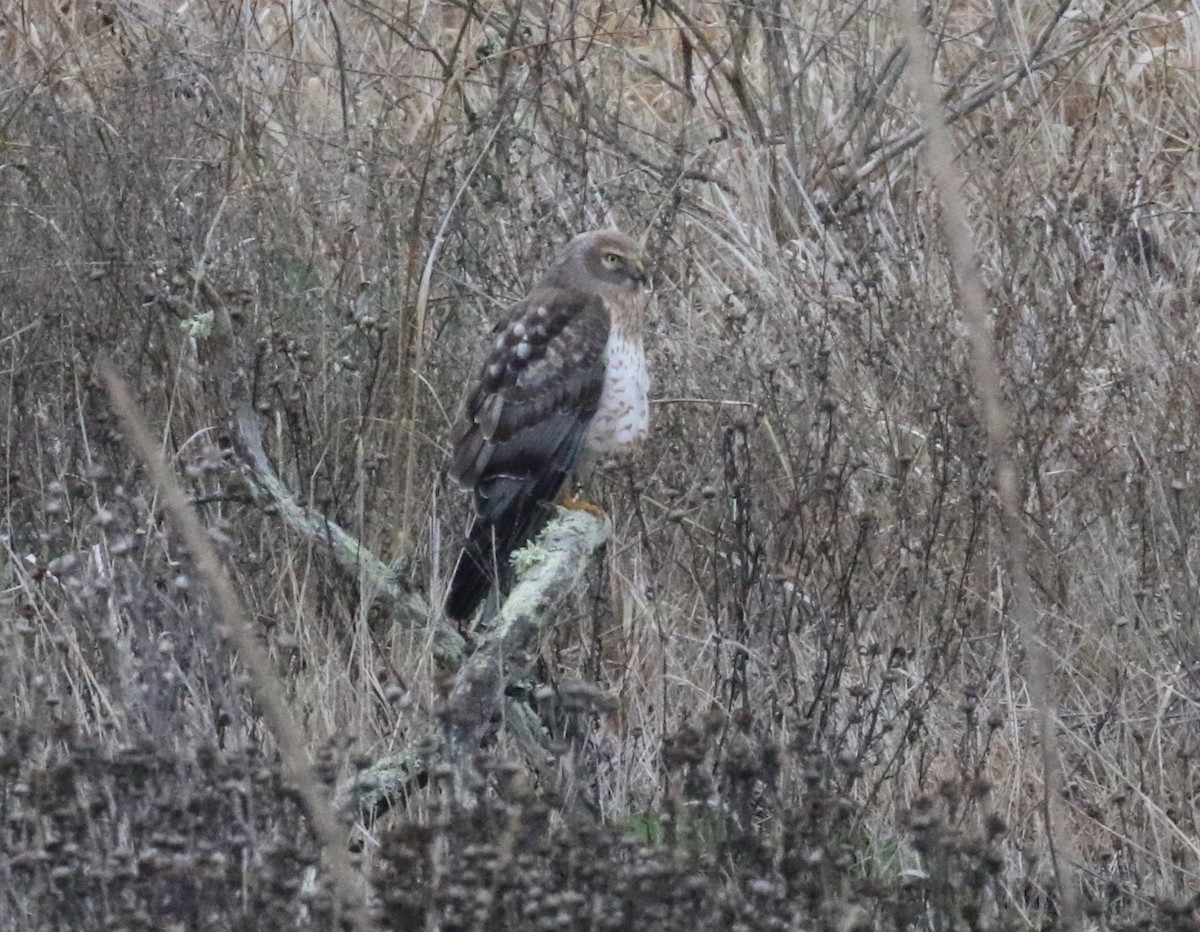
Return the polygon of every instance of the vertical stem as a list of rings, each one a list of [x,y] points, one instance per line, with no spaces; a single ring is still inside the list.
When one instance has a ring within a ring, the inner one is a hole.
[[[1025,648],[1027,686],[1038,717],[1043,788],[1042,813],[1058,889],[1059,926],[1070,930],[1079,926],[1078,888],[1073,865],[1076,847],[1065,817],[1061,794],[1062,779],[1057,737],[1055,701],[1050,680],[1049,660],[1041,638],[1027,565],[1027,545],[1022,518],[1021,496],[1010,418],[1002,396],[1001,373],[989,322],[987,293],[968,216],[964,192],[965,176],[953,159],[954,145],[932,77],[932,60],[913,0],[899,3],[901,22],[910,56],[906,73],[927,132],[923,156],[940,209],[940,221],[956,283],[970,349],[970,367],[983,415],[989,455],[1002,514],[1004,555],[1011,581],[1011,612]]]

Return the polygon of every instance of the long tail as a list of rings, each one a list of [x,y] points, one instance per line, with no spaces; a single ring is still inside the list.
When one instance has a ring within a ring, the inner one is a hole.
[[[497,552],[493,560],[493,528],[476,520],[472,526],[465,542],[450,584],[445,606],[446,613],[452,620],[465,621],[470,618],[493,586],[501,560],[507,560]]]
[[[476,500],[480,507],[469,531],[449,586],[445,607],[446,614],[453,620],[464,621],[470,618],[494,585],[505,583],[510,555],[525,544],[531,537],[542,511],[537,493],[542,490],[506,477],[494,483]]]

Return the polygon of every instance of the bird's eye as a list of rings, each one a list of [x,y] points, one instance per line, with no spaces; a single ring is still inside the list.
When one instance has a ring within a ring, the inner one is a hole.
[[[605,268],[612,269],[618,268],[622,261],[620,255],[613,253],[608,253],[603,256],[601,261]]]

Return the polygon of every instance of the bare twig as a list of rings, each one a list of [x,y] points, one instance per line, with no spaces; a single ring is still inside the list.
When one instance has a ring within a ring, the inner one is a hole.
[[[946,105],[940,111],[946,124],[952,124],[968,116],[1013,87],[1055,62],[1074,56],[1094,42],[1094,37],[1089,37],[1054,52],[1043,54],[1055,29],[1069,5],[1068,0],[1060,0],[1059,7],[1030,50],[1024,61],[988,81],[956,103]],[[929,126],[922,124],[906,128],[875,147],[872,157],[854,169],[849,177],[852,183],[847,186],[835,203],[839,204],[845,201],[859,184],[875,175],[878,171],[925,140]],[[842,160],[829,167],[832,172],[846,167],[846,161]]]
[[[707,31],[699,24],[674,0],[659,0],[659,6],[687,30],[689,40],[702,50],[709,59],[711,69],[720,73],[734,94],[745,118],[753,140],[760,145],[767,141],[767,133],[747,79],[737,55],[732,56],[718,49],[710,39]]]

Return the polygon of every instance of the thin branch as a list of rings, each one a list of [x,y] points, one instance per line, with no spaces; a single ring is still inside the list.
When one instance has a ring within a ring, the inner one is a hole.
[[[987,82],[956,103],[945,103],[942,118],[949,125],[966,117],[1040,70],[1062,59],[1070,57],[1094,44],[1094,36],[1090,36],[1055,52],[1042,57],[1053,33],[1069,6],[1069,0],[1059,0],[1059,6],[1023,61]],[[843,203],[858,186],[888,164],[925,140],[929,128],[923,123],[903,130],[875,147],[873,156],[853,170],[850,176],[851,183],[837,200],[835,204]],[[831,164],[828,171],[836,171],[846,167],[847,159]]]

